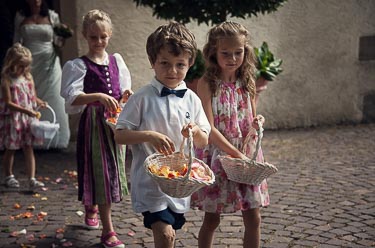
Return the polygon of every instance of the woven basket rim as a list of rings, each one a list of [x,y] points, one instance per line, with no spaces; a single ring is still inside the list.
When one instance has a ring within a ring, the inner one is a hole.
[[[214,174],[207,164],[205,164],[202,160],[195,158],[193,158],[193,160],[200,163],[210,174],[211,180],[207,181],[200,180],[193,178],[189,176],[184,177],[172,178],[168,178],[161,176],[156,175],[152,173],[149,169],[150,165],[152,164],[148,162],[152,159],[166,157],[162,154],[158,153],[154,153],[147,157],[145,161],[144,166],[148,174],[154,178],[165,180],[169,182],[180,182],[188,180],[189,181],[201,184],[211,185],[215,181],[215,177]],[[181,152],[176,152],[171,155],[168,156],[181,156]]]

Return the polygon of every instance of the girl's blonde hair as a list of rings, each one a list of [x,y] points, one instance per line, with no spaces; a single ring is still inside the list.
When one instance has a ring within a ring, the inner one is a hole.
[[[83,15],[83,24],[82,31],[85,35],[89,29],[94,25],[101,27],[105,29],[108,28],[108,29],[111,33],[113,28],[111,19],[110,18],[109,14],[101,10],[95,9],[94,10],[90,10],[84,17]]]
[[[14,43],[13,46],[8,49],[6,55],[4,59],[3,66],[1,73],[2,80],[3,79],[11,80],[9,78],[14,77],[18,76],[17,73],[18,69],[22,66],[24,67],[23,76],[28,79],[30,80],[32,77],[30,71],[30,67],[32,60],[32,55],[29,49],[23,46],[19,43]]]
[[[206,65],[206,71],[203,77],[209,83],[212,94],[216,94],[218,86],[217,84],[220,80],[221,70],[217,60],[217,51],[220,40],[224,38],[243,38],[244,42],[244,59],[242,64],[236,73],[236,77],[241,83],[244,89],[248,91],[253,98],[256,91],[255,83],[256,63],[254,51],[253,47],[250,42],[250,35],[247,29],[242,25],[238,23],[230,21],[226,21],[217,25],[208,31],[208,39],[203,49],[203,53]]]

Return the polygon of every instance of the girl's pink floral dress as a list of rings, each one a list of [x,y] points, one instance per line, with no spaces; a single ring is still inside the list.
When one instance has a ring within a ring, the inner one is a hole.
[[[32,119],[34,118],[18,111],[11,111],[6,106],[3,97],[0,92],[0,149],[11,149],[16,150],[21,148],[25,145],[39,145],[43,143],[43,140],[37,139],[32,135],[30,127]],[[12,102],[29,109],[35,109],[36,105],[36,98],[33,92],[33,85],[31,81],[22,76],[21,77],[12,79],[10,87]]]
[[[227,179],[227,176],[217,156],[223,153],[215,146],[211,144],[204,149],[196,149],[196,156],[208,164],[215,174],[216,180],[214,184],[203,188],[192,195],[191,202],[192,207],[197,207],[205,212],[216,213],[232,213],[241,210],[245,210],[267,206],[269,205],[269,197],[267,183],[265,179],[260,185],[249,185],[236,183]],[[253,139],[246,152],[246,155],[251,158],[255,149],[257,137],[256,131],[251,125],[253,118],[249,94],[241,88],[239,81],[235,83],[220,83],[218,94],[212,98],[212,105],[214,117],[214,126],[235,146],[240,148],[243,140],[249,132],[253,134]],[[260,148],[258,155],[257,161],[263,161],[263,155]]]

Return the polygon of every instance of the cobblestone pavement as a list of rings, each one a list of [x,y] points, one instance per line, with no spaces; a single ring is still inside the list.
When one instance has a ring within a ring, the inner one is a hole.
[[[291,247],[375,247],[375,123],[366,125],[323,127],[317,128],[274,131],[266,131],[264,135],[263,148],[267,160],[279,167],[279,172],[268,179],[271,199],[271,206],[262,210],[262,247],[282,248]],[[62,151],[36,151],[37,167],[37,175],[42,176],[46,184],[46,189],[33,192],[24,187],[14,192],[0,185],[0,247],[62,247],[72,245],[71,247],[101,247],[99,243],[100,230],[86,231],[81,225],[84,218],[76,213],[83,209],[77,199],[76,181],[74,177],[75,165],[74,143],[69,149]],[[120,237],[128,247],[153,247],[152,233],[143,227],[142,217],[131,210],[130,198],[128,195],[122,203],[115,205],[113,209],[113,220]],[[242,247],[243,226],[239,214],[223,216],[215,237],[214,247],[220,248],[229,247],[233,248]],[[197,234],[202,222],[202,212],[193,209],[187,215],[187,224],[177,234],[177,247],[197,247]],[[15,173],[22,185],[26,184],[23,160],[23,155],[20,151],[15,158]],[[29,211],[32,216],[25,214],[29,205],[34,205],[35,210]],[[18,231],[27,230],[26,234],[15,235],[14,231]],[[15,203],[20,205],[19,210],[14,207]]]

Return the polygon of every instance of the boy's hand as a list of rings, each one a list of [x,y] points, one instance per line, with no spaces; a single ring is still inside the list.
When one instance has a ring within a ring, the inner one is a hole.
[[[157,132],[153,132],[153,135],[152,135],[150,140],[149,141],[158,152],[165,155],[170,155],[175,151],[175,147],[173,141],[167,136],[163,134]]]
[[[198,132],[199,128],[195,123],[190,123],[188,124],[183,126],[182,131],[181,129],[181,134],[186,138],[190,137],[189,136],[189,129],[191,129],[193,138],[194,136],[197,132]]]
[[[265,120],[265,118],[261,115],[257,115],[253,120],[252,127],[256,129],[256,130],[260,130],[259,129],[261,125],[263,127]]]

